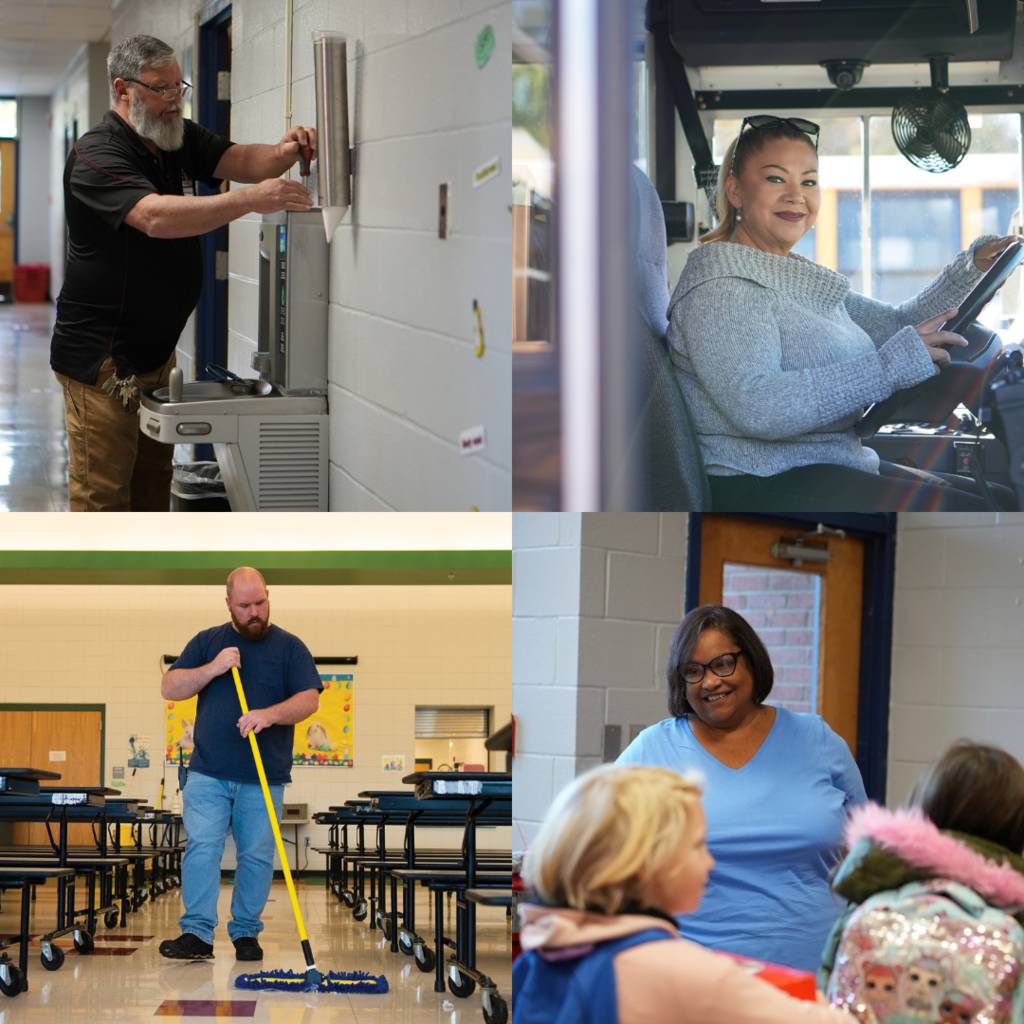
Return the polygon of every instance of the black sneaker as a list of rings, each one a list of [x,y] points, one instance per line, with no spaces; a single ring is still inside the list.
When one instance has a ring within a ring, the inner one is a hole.
[[[236,960],[243,961],[257,961],[263,959],[263,951],[255,937],[244,936],[232,941],[236,951]]]
[[[184,933],[178,939],[170,940],[164,940],[159,947],[159,953],[166,958],[184,960],[200,960],[213,959],[213,946],[204,942],[196,935],[189,933]]]

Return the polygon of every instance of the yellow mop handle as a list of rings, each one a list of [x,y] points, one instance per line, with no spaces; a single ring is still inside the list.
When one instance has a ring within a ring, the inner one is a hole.
[[[284,846],[258,746],[255,731],[250,731],[248,735],[273,831],[301,941],[305,944],[304,948],[308,948],[308,940],[297,898]],[[243,714],[248,714],[248,708],[237,667],[232,666],[232,672],[238,696]]]

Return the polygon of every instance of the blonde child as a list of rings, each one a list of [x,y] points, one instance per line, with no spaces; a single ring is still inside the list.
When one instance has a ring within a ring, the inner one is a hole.
[[[841,1024],[852,1018],[819,1003],[797,1000],[750,975],[733,961],[681,938],[671,915],[696,911],[714,862],[705,845],[705,824],[697,781],[664,768],[607,765],[582,776],[558,795],[528,856],[525,875],[543,903],[521,907],[521,941],[524,952],[514,970],[514,1024]]]

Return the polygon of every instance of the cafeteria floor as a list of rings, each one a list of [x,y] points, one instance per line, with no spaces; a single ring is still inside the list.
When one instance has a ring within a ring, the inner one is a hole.
[[[274,883],[264,914],[263,963],[237,963],[226,930],[232,889],[222,884],[214,961],[171,962],[157,952],[161,939],[177,936],[181,903],[177,889],[162,895],[130,915],[125,929],[98,927],[94,953],[78,956],[69,938],[57,940],[67,956],[60,970],[51,973],[41,968],[38,941],[31,948],[28,970],[29,990],[11,998],[0,995],[0,1024],[55,1024],[102,1021],[117,1024],[188,1017],[189,1023],[234,1016],[248,1021],[305,1024],[318,1019],[338,1024],[483,1024],[479,989],[466,1000],[433,991],[433,974],[420,973],[410,956],[392,952],[382,933],[352,919],[351,912],[320,886],[297,883],[298,898],[319,970],[363,971],[387,977],[388,994],[303,994],[235,989],[234,977],[263,968],[303,972],[304,964],[285,883]],[[508,999],[511,987],[510,933],[504,909],[478,906],[478,966],[495,980],[500,994]],[[30,934],[38,936],[55,922],[55,886],[38,888]],[[17,935],[20,893],[11,889],[0,899],[0,934]],[[417,889],[417,922],[425,936],[434,932],[426,890]],[[445,934],[454,937],[454,897]],[[76,903],[85,901],[80,885],[76,887]]]

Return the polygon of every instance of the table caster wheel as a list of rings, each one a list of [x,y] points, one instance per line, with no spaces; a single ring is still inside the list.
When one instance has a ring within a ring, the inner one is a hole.
[[[11,963],[0,964],[0,990],[6,996],[12,997],[27,989],[25,976],[18,967]]]
[[[463,976],[455,966],[449,968],[448,987],[451,992],[458,997],[465,998],[472,994],[476,987],[475,980],[467,976]]]
[[[434,971],[436,959],[433,949],[424,945],[416,949],[415,954],[415,962],[418,969],[425,973],[430,973]]]
[[[64,962],[65,956],[63,949],[52,943],[43,942],[40,956],[41,964],[46,970],[53,971],[60,969]]]
[[[507,1024],[508,1020],[508,1008],[504,999],[496,994],[489,996],[490,1011],[485,1003],[483,1010],[483,1014],[486,1024]]]

